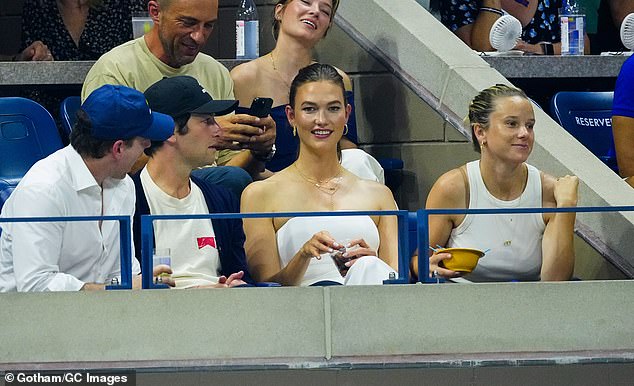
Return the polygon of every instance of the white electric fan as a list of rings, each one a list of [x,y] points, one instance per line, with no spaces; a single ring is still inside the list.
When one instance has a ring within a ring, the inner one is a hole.
[[[623,20],[620,30],[620,37],[622,42],[625,47],[631,51],[634,51],[634,13],[629,13]]]
[[[507,52],[513,49],[517,44],[522,32],[522,26],[519,20],[511,15],[507,14],[500,17],[492,26],[489,35],[490,45],[499,52]]]

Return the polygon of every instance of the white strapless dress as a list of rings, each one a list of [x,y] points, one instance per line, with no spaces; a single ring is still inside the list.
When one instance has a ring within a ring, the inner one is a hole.
[[[369,216],[346,216],[324,217],[297,217],[289,219],[276,233],[278,251],[282,268],[286,266],[303,245],[316,233],[320,231],[328,231],[337,242],[343,244],[350,240],[363,238],[371,248],[378,251],[380,239],[377,227]],[[365,256],[357,260],[343,279],[329,253],[321,255],[321,259],[312,259],[301,282],[301,286],[307,286],[320,281],[332,281],[347,285],[380,284],[389,277],[389,273],[394,271],[390,266],[375,256]]]

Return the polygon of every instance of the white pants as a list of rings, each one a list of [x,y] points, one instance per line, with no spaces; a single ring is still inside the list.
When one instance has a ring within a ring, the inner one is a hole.
[[[383,281],[389,279],[390,272],[394,272],[397,277],[398,275],[389,265],[377,257],[375,256],[363,256],[356,261],[348,271],[344,281],[344,285],[379,285],[383,284]]]

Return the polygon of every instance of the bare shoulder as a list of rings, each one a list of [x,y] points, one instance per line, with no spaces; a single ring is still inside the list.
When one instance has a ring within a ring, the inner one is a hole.
[[[439,177],[433,185],[427,198],[427,207],[465,208],[467,187],[466,178],[466,169],[464,165],[460,167],[449,171]]]
[[[248,106],[248,105],[255,95],[252,95],[256,89],[255,86],[260,78],[261,58],[260,58],[241,64],[233,68],[230,73],[232,79],[234,83],[234,91],[236,99],[240,100],[240,105]]]
[[[355,176],[355,190],[363,193],[367,197],[372,197],[375,202],[379,203],[381,210],[392,210],[396,208],[394,197],[391,190],[385,185],[375,181],[362,179]]]
[[[257,58],[257,59],[241,64],[233,68],[230,72],[231,77],[235,83],[245,84],[256,79],[257,79],[260,66],[258,62],[261,61],[261,58]]]
[[[267,204],[271,202],[274,194],[281,185],[281,184],[272,177],[267,179],[250,183],[243,191],[240,202],[242,212],[258,212],[267,210]]]

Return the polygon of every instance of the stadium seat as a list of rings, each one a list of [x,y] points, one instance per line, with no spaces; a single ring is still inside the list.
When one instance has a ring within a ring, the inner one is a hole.
[[[551,115],[568,132],[613,170],[618,173],[611,123],[613,92],[557,92],[551,100]]]
[[[62,147],[62,142],[53,118],[47,110],[37,103],[26,98],[12,97],[0,98],[0,195],[2,204],[19,181],[35,162],[49,155]]]
[[[65,134],[68,138],[76,121],[76,111],[80,108],[81,104],[81,98],[78,96],[69,96],[62,101],[60,107],[60,117]]]
[[[383,169],[384,171],[385,185],[388,186],[395,196],[397,190],[400,186],[402,182],[402,171],[404,164],[402,159],[396,158],[378,158],[377,160]],[[358,138],[355,126],[350,124],[349,129],[349,133],[348,135],[352,138]]]
[[[1,210],[5,202],[13,191],[17,185],[20,180],[16,178],[12,179],[6,179],[0,178],[0,210]]]

